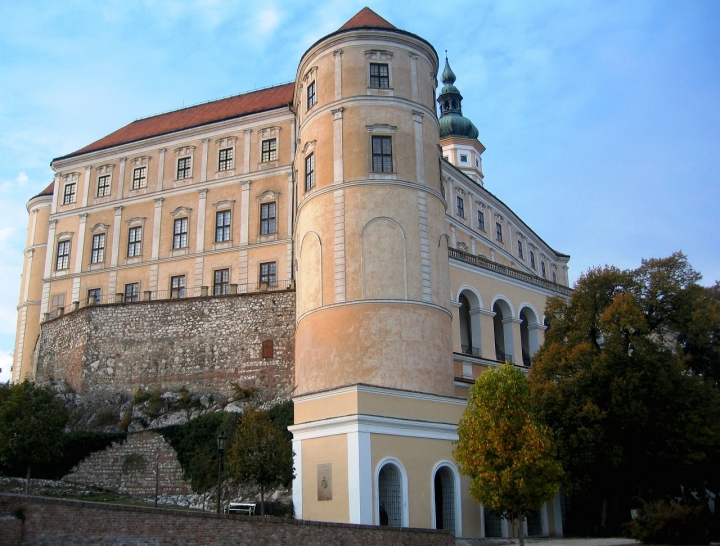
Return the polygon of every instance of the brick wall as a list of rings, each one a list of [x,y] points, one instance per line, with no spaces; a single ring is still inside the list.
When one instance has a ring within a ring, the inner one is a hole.
[[[8,531],[1,533],[0,544],[67,545],[101,544],[208,545],[258,545],[268,546],[303,545],[346,546],[353,545],[452,546],[455,541],[450,532],[420,529],[402,529],[357,525],[278,520],[271,518],[220,515],[196,512],[112,505],[97,503],[0,494],[0,518],[6,518],[19,508],[23,508],[25,522],[20,526],[7,526]]]
[[[273,292],[87,307],[43,324],[37,350],[37,380],[41,382],[52,380],[65,380],[77,393],[122,392],[132,395],[139,386],[156,385],[165,390],[179,389],[184,386],[193,392],[204,391],[231,394],[231,383],[275,391],[280,399],[287,398],[292,389],[294,372],[295,290]],[[274,358],[262,359],[261,345],[263,340],[272,340],[274,344]]]
[[[158,462],[159,470],[159,494],[184,495],[192,492],[190,486],[183,478],[183,472],[174,450],[160,434],[148,431],[128,435],[127,441],[123,443],[116,443],[102,451],[95,452],[81,461],[75,469],[62,479],[70,482],[119,492],[145,498],[154,496],[156,479],[156,454],[161,454]]]

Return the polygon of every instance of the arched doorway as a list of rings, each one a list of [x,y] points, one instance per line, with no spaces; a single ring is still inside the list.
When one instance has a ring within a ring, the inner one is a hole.
[[[401,527],[403,519],[402,478],[401,473],[397,466],[392,463],[386,463],[380,470],[378,477],[378,523],[382,526]]]
[[[496,314],[493,316],[495,344],[496,360],[503,362],[514,362],[513,349],[514,345],[512,327],[512,310],[506,300],[499,299],[494,302],[492,311]]]
[[[435,472],[434,481],[434,498],[435,520],[435,528],[449,530],[454,534],[456,533],[455,480],[453,473],[448,467],[442,466]]]

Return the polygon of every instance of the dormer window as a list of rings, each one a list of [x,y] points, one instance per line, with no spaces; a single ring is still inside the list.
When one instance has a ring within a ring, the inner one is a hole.
[[[380,63],[370,63],[370,87],[383,88],[389,88],[389,71],[388,64]]]

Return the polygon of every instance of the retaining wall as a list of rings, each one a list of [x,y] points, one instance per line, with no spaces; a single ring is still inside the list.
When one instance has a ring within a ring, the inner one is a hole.
[[[454,546],[454,537],[447,531],[416,529],[404,529],[358,525],[298,521],[184,511],[113,505],[87,502],[0,494],[0,519],[4,529],[0,536],[0,545],[87,545],[92,544],[143,545],[252,545],[275,546],[298,545],[348,546],[352,545],[377,546]],[[25,521],[21,523],[11,515],[21,508]]]

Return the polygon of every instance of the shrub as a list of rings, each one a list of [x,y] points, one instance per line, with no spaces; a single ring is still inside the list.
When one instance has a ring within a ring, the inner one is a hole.
[[[118,410],[111,406],[107,406],[98,410],[93,417],[90,427],[97,428],[108,426],[117,426],[119,421]]]
[[[712,519],[706,502],[700,502],[693,499],[679,502],[674,499],[663,499],[650,503],[642,501],[638,517],[627,524],[627,530],[630,537],[640,541],[645,544],[668,544],[691,545],[709,544]]]

